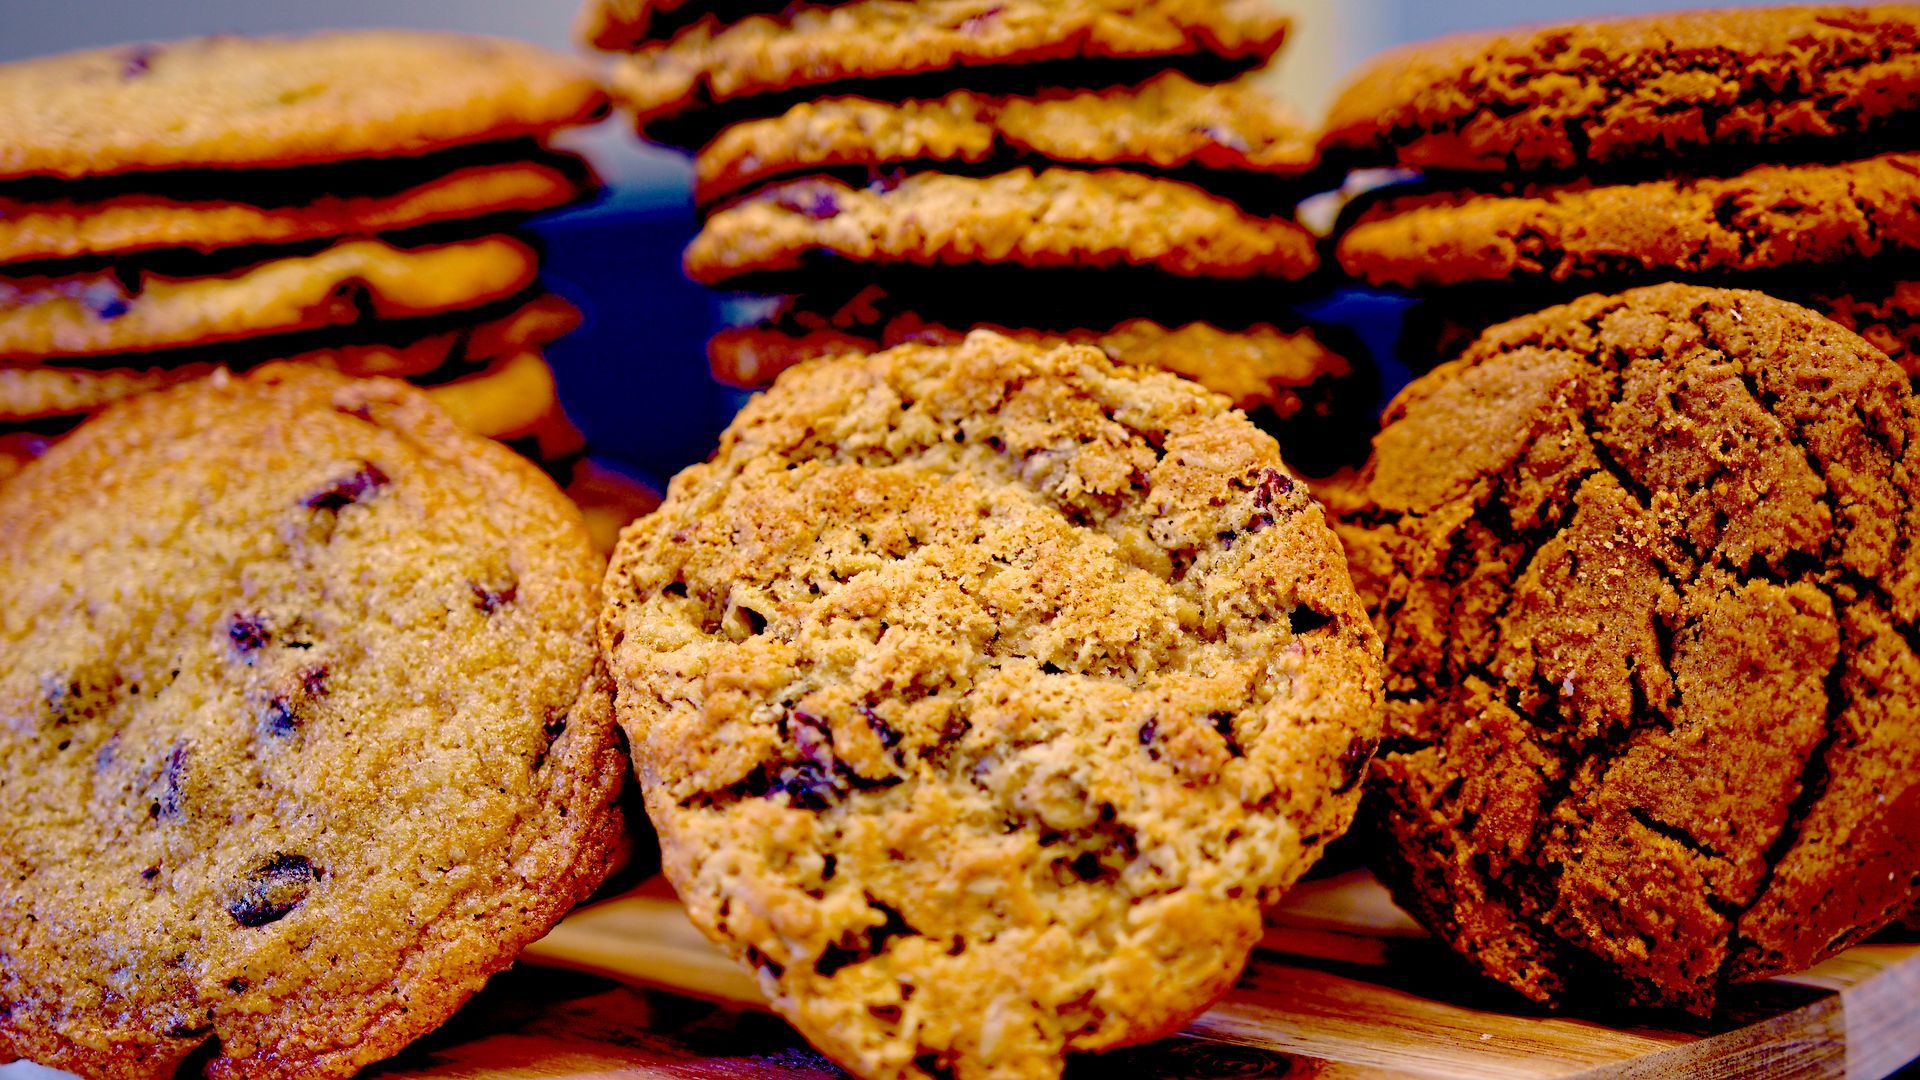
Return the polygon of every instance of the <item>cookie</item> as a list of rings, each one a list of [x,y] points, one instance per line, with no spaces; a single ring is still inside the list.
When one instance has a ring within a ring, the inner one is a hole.
[[[1322,148],[1356,164],[1395,165],[1424,170],[1564,170],[1683,155],[1692,150],[1764,147],[1795,140],[1878,133],[1920,108],[1920,7],[1831,5],[1691,11],[1440,40],[1385,53],[1340,95],[1329,111]]]
[[[1893,153],[1845,163],[1757,167],[1728,177],[1679,177],[1628,184],[1579,183],[1509,192],[1445,191],[1382,197],[1359,212],[1337,240],[1337,260],[1350,275],[1371,284],[1418,288],[1476,281],[1569,280],[1655,274],[1748,272],[1828,264],[1920,249],[1920,154]]]
[[[540,353],[529,351],[497,359],[480,370],[427,388],[427,395],[463,427],[489,438],[504,438],[527,432],[557,407],[558,399],[552,370]]]
[[[91,50],[0,65],[0,178],[43,176],[74,178],[163,169],[280,167],[360,157],[408,155],[475,143],[537,135],[591,118],[604,109],[605,98],[590,70],[568,58],[521,42],[424,31],[378,30],[334,32],[287,38],[222,36],[172,43]]]
[[[468,166],[384,192],[326,193],[292,204],[260,205],[232,197],[252,183],[271,184],[275,178],[267,173],[234,183],[221,197],[179,198],[140,192],[115,194],[104,198],[19,199],[0,189],[0,264],[99,256],[121,256],[156,249],[179,248],[205,252],[250,245],[286,244],[395,231],[484,216],[529,213],[562,205],[579,197],[591,182],[584,170],[536,160]]]
[[[580,510],[596,550],[609,558],[617,545],[620,533],[628,524],[656,510],[661,502],[660,494],[639,480],[589,460],[579,463],[563,489]]]
[[[859,1076],[1058,1076],[1064,1051],[1109,1048],[1171,1033],[1231,986],[1261,932],[1260,904],[1277,896],[1346,825],[1374,740],[1379,702],[1376,642],[1319,509],[1286,471],[1272,442],[1217,397],[1167,374],[1115,367],[1094,349],[1039,350],[983,331],[956,347],[917,346],[802,365],[745,407],[711,461],[678,475],[662,508],[625,531],[609,572],[602,638],[667,874],[698,927],[757,972],[770,1001],[814,1044]]]
[[[1876,279],[1862,274],[1819,281],[1799,300],[1861,336],[1901,365],[1913,379],[1920,379],[1920,279]]]
[[[419,376],[445,368],[463,368],[468,362],[515,355],[554,340],[577,325],[578,312],[555,296],[537,298],[510,314],[477,325],[436,332],[402,344],[341,344],[284,358],[291,362],[313,364],[354,376]],[[213,360],[176,358],[174,363],[123,366],[43,363],[0,364],[0,423],[93,412],[123,398],[204,377],[217,368],[237,365]],[[198,349],[182,355],[202,356]]]
[[[9,721],[0,737],[0,780],[9,792],[0,837],[0,924],[9,928],[0,964],[0,1061],[21,1058],[88,1075],[163,1077],[197,1053],[212,1075],[346,1077],[434,1027],[600,881],[618,836],[615,798],[624,768],[593,638],[598,565],[576,512],[532,465],[458,427],[418,392],[393,381],[354,382],[310,368],[279,364],[242,378],[221,376],[119,405],[79,429],[0,489],[0,698]]]
[[[0,431],[0,484],[3,484],[24,469],[26,465],[43,455],[58,437],[32,431]]]
[[[1907,452],[1920,432],[1920,409],[1904,372],[1856,336],[1803,308],[1758,293],[1666,285],[1578,301],[1493,328],[1455,361],[1412,383],[1388,409],[1364,480],[1368,522],[1383,530],[1395,566],[1377,617],[1387,636],[1389,714],[1369,798],[1392,852],[1383,869],[1402,905],[1487,974],[1537,1001],[1590,998],[1709,1011],[1724,985],[1802,970],[1885,924],[1920,896],[1920,666],[1910,630],[1920,613],[1920,506]]]
[[[1303,277],[1318,266],[1314,237],[1290,219],[1252,215],[1229,201],[1176,181],[1120,170],[1085,171],[1053,167],[1039,172],[1023,168],[984,178],[920,172],[888,185],[857,187],[833,178],[815,177],[774,184],[711,216],[685,252],[684,268],[695,281],[713,286],[745,275],[791,273],[807,269],[824,255],[874,267],[1012,264],[1029,268],[1088,268],[1149,267],[1160,272],[1193,277]]]
[[[987,161],[1029,158],[1090,165],[1139,165],[1161,170],[1219,170],[1288,178],[1302,176],[1317,165],[1317,150],[1292,113],[1261,88],[1246,82],[1207,86],[1171,71],[1138,86],[1097,91],[1056,90],[1028,96],[993,96],[958,90],[938,99],[886,102],[857,97],[830,98],[803,103],[774,118],[750,121],[725,129],[695,157],[695,200],[704,204],[777,177],[849,166],[880,168],[904,164],[977,165]]]
[[[403,319],[477,307],[509,298],[533,285],[537,269],[536,254],[519,240],[497,235],[477,240],[408,250],[374,240],[349,240],[312,254],[273,259],[222,277],[170,277],[151,271],[92,272],[67,276],[0,279],[0,361],[16,362],[164,349],[346,326],[378,319]]]
[[[830,5],[794,5],[774,15],[748,17],[730,24],[704,19],[664,41],[647,41],[613,62],[612,91],[650,134],[662,134],[662,122],[719,104],[805,92],[836,83],[915,76],[951,70],[1072,59],[1144,62],[1199,54],[1252,67],[1272,56],[1285,38],[1289,20],[1263,0],[852,0]]]
[[[1317,383],[1350,376],[1353,365],[1306,329],[1288,331],[1267,323],[1233,330],[1198,321],[1170,327],[1148,319],[1128,319],[1106,328],[1059,331],[1004,327],[987,322],[959,329],[904,313],[876,325],[841,329],[825,324],[815,330],[795,332],[773,325],[724,330],[709,342],[709,359],[717,381],[745,388],[763,387],[793,364],[815,357],[874,351],[907,343],[958,344],[972,329],[987,329],[1021,343],[1041,347],[1075,344],[1097,348],[1118,364],[1171,371],[1223,395],[1244,411],[1266,407],[1283,418],[1303,408],[1302,389]]]

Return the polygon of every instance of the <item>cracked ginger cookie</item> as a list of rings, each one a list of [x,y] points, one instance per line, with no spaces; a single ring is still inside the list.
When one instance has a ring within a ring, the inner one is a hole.
[[[1320,509],[1281,464],[1275,444],[1221,399],[1169,374],[1116,367],[1091,347],[1039,349],[981,331],[954,347],[918,346],[811,362],[790,371],[737,417],[712,461],[681,473],[661,510],[627,529],[609,572],[602,638],[668,876],[701,929],[756,972],[774,1007],[822,1050],[862,1077],[1058,1076],[1065,1052],[1105,1049],[1170,1034],[1233,985],[1261,931],[1260,913],[1346,828],[1375,739],[1380,705],[1377,642]]]
[[[432,1029],[603,879],[620,833],[613,800],[626,768],[593,635],[599,565],[578,514],[534,465],[458,427],[419,392],[394,381],[356,381],[308,367],[275,364],[245,377],[221,375],[111,407],[0,486],[0,874],[0,1060],[22,1058],[91,1076],[168,1078],[190,1057],[215,1077],[345,1077]]]
[[[1391,842],[1385,874],[1402,904],[1488,975],[1541,1002],[1583,995],[1708,1012],[1725,985],[1801,970],[1883,926],[1920,894],[1920,634],[1920,513],[1909,455],[1920,413],[1904,371],[1856,336],[1803,308],[1758,293],[1669,285],[1580,300],[1492,328],[1458,359],[1415,382],[1388,409],[1364,482],[1365,516],[1392,555],[1379,620],[1387,630],[1389,720],[1368,800]]]

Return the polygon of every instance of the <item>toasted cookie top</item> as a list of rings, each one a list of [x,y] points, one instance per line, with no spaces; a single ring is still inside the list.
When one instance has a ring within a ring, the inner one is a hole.
[[[613,92],[649,130],[664,121],[711,105],[850,81],[922,75],[946,70],[1067,59],[1119,60],[1179,57],[1196,54],[1252,64],[1271,56],[1284,39],[1290,21],[1264,0],[851,0],[827,5],[795,5],[775,15],[756,15],[731,23],[702,20],[663,41],[647,42],[614,63]]]
[[[1319,265],[1315,238],[1290,218],[1254,214],[1229,200],[1177,181],[1126,170],[1017,169],[983,178],[918,172],[894,184],[857,186],[826,176],[775,183],[712,215],[685,252],[684,264],[690,278],[707,285],[745,276],[794,274],[828,257],[873,266],[943,267],[1004,264],[1035,268],[1145,268],[1188,277],[1297,279],[1310,273]]]
[[[861,1076],[1057,1076],[1063,1053],[1132,1043],[1172,1031],[1230,987],[1260,931],[1259,908],[1293,881],[1347,822],[1378,723],[1377,645],[1320,510],[1282,466],[1273,442],[1215,396],[1167,374],[1115,367],[1093,348],[1034,349],[983,331],[956,347],[916,346],[801,365],[741,412],[712,460],[681,473],[661,510],[627,529],[609,572],[602,636],[667,872],[698,926],[757,971],[775,1007],[822,1049]]]
[[[916,163],[979,163],[994,159],[1033,159],[1095,165],[1139,164],[1159,169],[1227,170],[1293,178],[1313,169],[1319,159],[1313,143],[1286,107],[1251,82],[1204,85],[1171,71],[1134,87],[994,96],[959,90],[936,99],[887,102],[858,97],[829,98],[800,104],[777,117],[745,122],[725,129],[696,156],[696,201],[706,203],[777,176],[846,166],[879,167]]]
[[[455,145],[531,135],[589,118],[604,106],[605,97],[587,68],[559,55],[519,42],[422,31],[337,31],[294,38],[216,37],[79,52],[0,65],[0,178],[45,175],[71,178],[171,168],[285,166],[360,157],[416,154]]]
[[[1920,891],[1920,674],[1911,631],[1920,612],[1920,493],[1907,459],[1920,422],[1905,373],[1854,335],[1800,307],[1756,293],[1670,285],[1583,300],[1492,328],[1460,358],[1413,383],[1389,408],[1363,492],[1394,564],[1378,617],[1387,630],[1390,715],[1371,790],[1391,841],[1387,871],[1398,897],[1434,931],[1495,978],[1538,1000],[1578,995],[1707,1010],[1724,984],[1803,969],[1886,923]]]
[[[0,922],[9,928],[0,963],[0,1060],[20,1057],[87,1074],[164,1077],[195,1050],[213,1045],[215,1075],[346,1076],[430,1030],[602,878],[618,830],[611,803],[623,768],[593,637],[598,566],[578,515],[533,465],[459,428],[417,391],[389,380],[356,382],[301,366],[276,365],[244,377],[217,377],[121,404],[78,430],[0,488],[0,785]]]
[[[1337,258],[1348,273],[1371,284],[1428,287],[1479,281],[1567,280],[1745,272],[1826,265],[1920,248],[1920,154],[1890,153],[1855,161],[1754,167],[1730,176],[1686,176],[1619,184],[1583,182],[1500,191],[1446,190],[1383,197],[1359,211],[1337,240]]]
[[[1439,40],[1385,53],[1356,79],[1330,108],[1322,148],[1365,163],[1438,170],[1562,169],[1676,155],[1691,147],[1751,146],[1872,131],[1920,108],[1920,4],[1871,6],[1797,6],[1691,11]]]

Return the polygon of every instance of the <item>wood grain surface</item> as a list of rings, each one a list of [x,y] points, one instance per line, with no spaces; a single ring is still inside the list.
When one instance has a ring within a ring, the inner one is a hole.
[[[1272,918],[1269,933],[1234,993],[1172,1040],[1073,1062],[1068,1074],[1083,1077],[1429,1076],[1434,1077],[1882,1077],[1920,1056],[1920,943],[1886,942],[1861,946],[1803,975],[1734,989],[1711,1022],[1672,1014],[1584,1012],[1545,1014],[1477,977],[1400,913],[1371,878],[1360,872],[1302,886]],[[653,880],[622,896],[581,909],[530,951],[526,965],[499,979],[445,1030],[381,1070],[393,1077],[709,1077],[768,1079],[843,1076],[765,1009],[755,982],[695,932],[663,883]]]

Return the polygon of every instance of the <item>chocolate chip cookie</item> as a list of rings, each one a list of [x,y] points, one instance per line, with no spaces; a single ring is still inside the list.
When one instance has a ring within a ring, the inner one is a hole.
[[[348,240],[315,253],[272,259],[224,276],[180,277],[129,269],[40,277],[0,278],[0,361],[17,362],[202,345],[476,308],[513,297],[533,285],[537,256],[523,242],[504,236],[492,237],[409,250],[375,240]]]
[[[1260,913],[1346,825],[1378,733],[1377,643],[1322,514],[1264,436],[1217,397],[1168,374],[1115,367],[1093,348],[1036,349],[981,331],[955,347],[915,346],[799,366],[740,413],[712,460],[677,476],[663,508],[627,529],[609,572],[602,637],[667,873],[697,925],[757,973],[774,1006],[820,1048],[860,1076],[1057,1076],[1065,1052],[1113,1047],[1171,1033],[1231,986],[1261,932]]]
[[[468,144],[531,136],[587,119],[604,109],[606,97],[589,70],[570,59],[520,42],[420,31],[379,30],[334,32],[287,38],[222,36],[180,42],[91,50],[0,65],[0,178],[35,176],[74,178],[163,169],[279,167],[354,158],[418,154]]]
[[[1803,969],[1888,923],[1920,893],[1920,661],[1914,646],[1920,610],[1920,504],[1908,452],[1920,430],[1920,409],[1904,372],[1853,334],[1803,308],[1757,293],[1667,285],[1581,300],[1492,328],[1455,361],[1414,382],[1388,409],[1364,483],[1365,515],[1393,556],[1378,616],[1387,636],[1389,716],[1369,801],[1391,844],[1385,872],[1402,904],[1488,975],[1539,1001],[1583,996],[1708,1011],[1724,985]]]
[[[1383,54],[1334,102],[1321,143],[1327,152],[1361,164],[1437,170],[1577,169],[1712,149],[1755,148],[1793,141],[1879,133],[1920,109],[1920,9],[1912,5],[1851,6],[1819,5],[1681,12],[1441,40]]]
[[[1052,90],[1033,95],[984,95],[961,89],[939,98],[895,102],[841,96],[803,103],[777,117],[744,122],[725,129],[695,157],[695,200],[704,204],[777,177],[846,167],[875,168],[938,164],[946,171],[991,161],[1042,160],[1089,165],[1138,165],[1154,170],[1188,170],[1196,180],[1213,171],[1291,178],[1310,172],[1319,160],[1312,141],[1291,113],[1270,94],[1246,82],[1204,86],[1174,71],[1135,86],[1100,90]]]
[[[593,636],[599,566],[576,511],[532,465],[458,427],[418,391],[387,380],[357,382],[306,367],[279,364],[244,377],[220,376],[118,405],[77,430],[0,489],[0,783],[7,792],[0,831],[0,1060],[23,1058],[87,1075],[166,1077],[191,1056],[215,1076],[348,1076],[434,1027],[601,880],[619,835],[613,799],[625,769]]]
[[[1021,169],[984,178],[920,172],[890,184],[858,186],[824,176],[773,184],[711,216],[685,253],[685,269],[696,282],[712,285],[749,275],[791,274],[816,266],[826,257],[873,267],[1013,264],[1031,269],[1144,267],[1186,277],[1298,279],[1312,272],[1319,262],[1314,237],[1291,219],[1251,214],[1230,201],[1176,181],[1121,170]]]
[[[355,187],[301,191],[289,199],[284,190],[326,180],[289,175],[299,170],[268,172],[215,187],[199,175],[173,193],[167,184],[151,184],[134,191],[117,184],[108,193],[92,194],[63,185],[45,196],[25,197],[0,187],[0,264],[136,254],[160,248],[206,252],[251,245],[295,244],[347,236],[364,236],[475,218],[527,213],[559,206],[579,197],[595,184],[582,164],[545,156],[539,159],[461,165],[423,177],[413,168],[396,177],[362,171],[340,178]],[[269,203],[261,195],[278,196]]]
[[[498,318],[428,333],[407,342],[368,344],[337,344],[280,358],[359,376],[414,377],[445,371],[456,377],[475,362],[516,355],[549,343],[578,325],[578,312],[558,297],[541,296]],[[0,364],[0,421],[18,421],[93,412],[123,398],[203,377],[219,367],[240,367],[240,357],[212,361],[196,350],[194,359],[162,363],[137,362],[137,357],[118,357],[102,362]]]
[[[1371,284],[1418,288],[1481,281],[1574,280],[1656,274],[1723,274],[1821,266],[1920,249],[1920,154],[1890,153],[1842,163],[1759,166],[1730,176],[1686,176],[1622,184],[1586,182],[1505,191],[1447,190],[1383,196],[1359,211],[1337,240],[1337,257],[1348,274]]]

